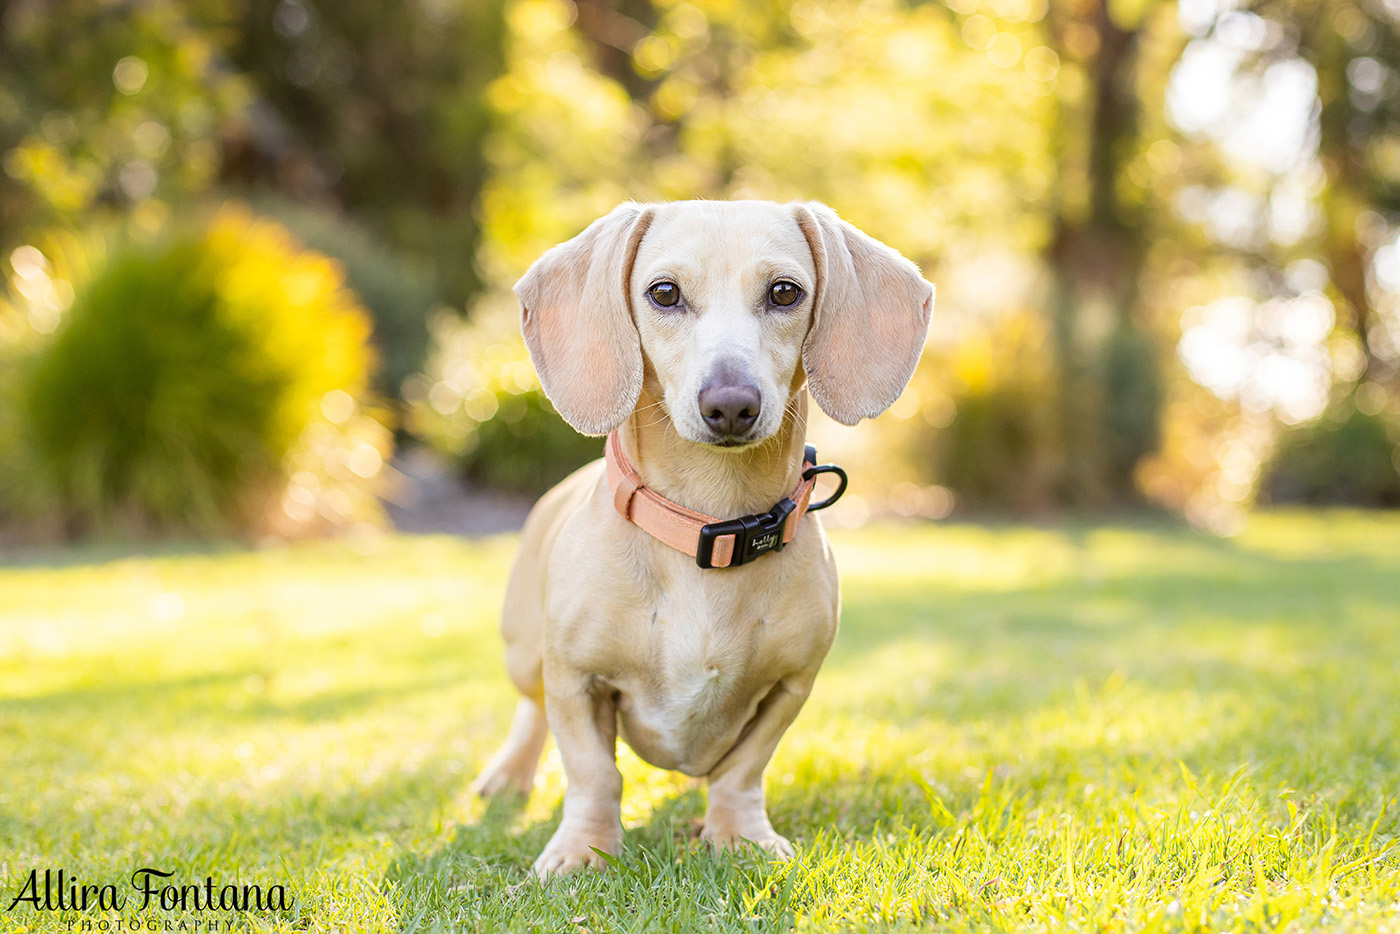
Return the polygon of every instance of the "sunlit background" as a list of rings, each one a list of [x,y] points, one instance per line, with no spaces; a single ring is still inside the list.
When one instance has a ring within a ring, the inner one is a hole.
[[[0,0],[0,889],[15,893],[31,869],[123,885],[136,867],[158,867],[185,881],[287,883],[295,909],[228,921],[265,931],[1395,931],[1400,914],[1400,640],[1396,640],[1400,513],[1311,507],[1400,507],[1400,0],[688,0]],[[523,347],[511,285],[534,259],[624,199],[815,198],[918,262],[939,293],[923,364],[891,412],[851,430],[814,415],[810,438],[851,473],[850,492],[827,513],[842,575],[841,631],[804,711],[777,749],[764,786],[775,827],[799,846],[791,863],[704,852],[702,789],[620,750],[627,846],[618,868],[549,888],[522,884],[557,823],[565,772],[554,748],[524,809],[480,803],[467,785],[499,744],[519,696],[503,671],[498,624],[515,536],[395,534],[512,530],[541,490],[602,450],[551,410]],[[134,919],[19,907],[6,930],[70,931]]]
[[[918,262],[940,289],[926,356],[910,388],[887,416],[852,431],[816,418],[811,436],[859,478],[833,520],[1165,510],[1223,535],[1240,531],[1254,505],[1300,503],[1400,506],[1400,76],[1397,0],[952,0],[946,3],[826,0],[416,0],[387,4],[347,0],[13,0],[0,15],[0,542],[116,535],[285,535],[376,526],[426,510],[463,518],[532,496],[601,449],[564,426],[544,399],[519,337],[511,285],[531,260],[624,199],[816,198]],[[440,498],[462,482],[474,493],[450,510]]]

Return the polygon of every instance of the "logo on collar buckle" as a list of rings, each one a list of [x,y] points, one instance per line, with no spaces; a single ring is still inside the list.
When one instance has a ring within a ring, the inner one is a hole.
[[[787,520],[796,509],[796,504],[791,498],[784,498],[767,513],[760,515],[747,515],[735,519],[706,524],[701,528],[696,555],[697,566],[707,569],[715,567],[711,562],[716,539],[728,535],[734,535],[735,547],[728,568],[745,564],[767,553],[781,551],[785,546],[784,536]]]

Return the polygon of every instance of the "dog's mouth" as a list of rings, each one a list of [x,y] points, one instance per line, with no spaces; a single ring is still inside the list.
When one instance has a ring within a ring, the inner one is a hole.
[[[750,432],[741,436],[732,436],[712,434],[700,442],[710,447],[726,451],[737,451],[753,447],[767,439],[768,435],[761,435],[756,432]]]
[[[707,430],[698,430],[694,427],[677,425],[679,435],[688,442],[714,450],[726,452],[738,452],[758,445],[765,441],[769,436],[752,431],[742,435],[726,435]]]

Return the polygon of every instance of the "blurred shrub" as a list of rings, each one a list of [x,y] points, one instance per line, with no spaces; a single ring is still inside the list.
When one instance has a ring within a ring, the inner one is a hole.
[[[405,378],[423,369],[428,345],[428,317],[437,298],[431,271],[423,264],[408,261],[350,218],[331,210],[279,202],[258,203],[258,209],[282,222],[302,243],[341,262],[345,279],[373,318],[373,339],[378,359],[375,387],[385,398],[399,398]]]
[[[470,323],[443,312],[431,324],[435,346],[427,373],[413,378],[405,386],[410,431],[458,462],[463,476],[494,487],[534,493],[543,492],[579,466],[602,455],[602,439],[582,436],[562,420],[544,395],[519,332],[514,295],[505,293],[480,304]]]
[[[1369,414],[1357,407],[1354,396],[1334,402],[1324,415],[1312,423],[1289,430],[1282,437],[1265,471],[1261,492],[1272,503],[1340,504],[1369,507],[1400,507],[1400,442],[1384,408],[1378,406]]]
[[[1127,484],[1127,488],[1112,491],[1117,502],[1131,502],[1135,497],[1131,484],[1135,467],[1160,447],[1162,440],[1162,414],[1165,398],[1159,363],[1160,352],[1152,335],[1123,320],[1114,330],[1102,352],[1099,377],[1095,382],[1101,386],[1104,454],[1107,477]]]
[[[1230,535],[1242,528],[1246,508],[1253,502],[1260,459],[1273,449],[1275,432],[1271,418],[1244,410],[1237,400],[1224,401],[1209,390],[1189,380],[1175,380],[1169,388],[1162,425],[1162,440],[1156,451],[1138,466],[1137,478],[1146,500],[1154,507],[1184,515],[1193,525]]]
[[[24,494],[22,483],[27,472],[19,468],[26,448],[18,403],[21,398],[20,368],[16,359],[18,355],[14,348],[6,345],[3,329],[0,329],[0,527],[4,527],[6,519],[13,519],[18,501]],[[7,309],[0,304],[0,321],[7,317]]]
[[[92,261],[95,273],[74,283],[72,302],[56,331],[21,365],[16,404],[23,449],[5,452],[23,478],[10,506],[36,518],[53,518],[70,534],[116,531],[214,534],[235,531],[293,533],[378,515],[368,484],[381,470],[388,434],[366,411],[370,323],[342,281],[337,263],[301,248],[281,226],[227,208],[205,229],[146,244],[127,243]]]
[[[924,416],[922,426],[916,419],[907,437],[912,461],[924,464],[928,474],[922,478],[950,488],[959,509],[1005,511],[1032,515],[1053,509],[1059,500],[1058,485],[1064,456],[1058,447],[1055,373],[1047,348],[1043,326],[1029,313],[1008,316],[976,334],[927,349],[912,386]]]

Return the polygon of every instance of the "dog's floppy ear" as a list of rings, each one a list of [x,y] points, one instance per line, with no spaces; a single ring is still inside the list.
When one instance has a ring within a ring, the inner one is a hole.
[[[640,340],[631,312],[630,279],[637,248],[650,221],[650,210],[629,202],[592,223],[578,236],[545,252],[513,287],[521,303],[523,335],[546,395],[567,422],[584,435],[605,435],[627,418],[635,406],[644,380]]]
[[[848,426],[881,413],[899,397],[914,372],[922,350],[933,305],[934,290],[911,261],[842,220],[827,206],[812,202],[794,205],[797,222],[808,242],[814,261],[817,278],[812,321],[801,352],[812,395],[823,410],[835,420]]]

